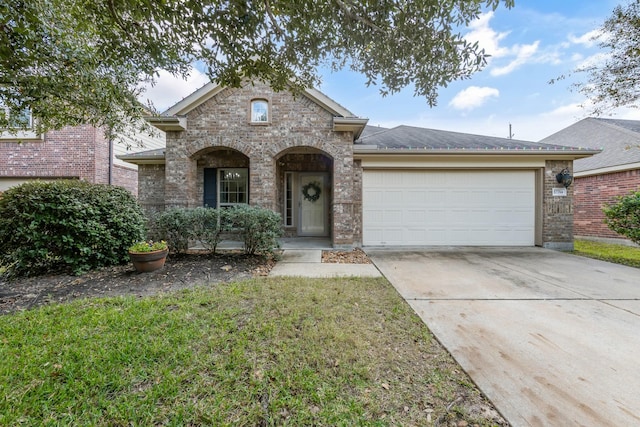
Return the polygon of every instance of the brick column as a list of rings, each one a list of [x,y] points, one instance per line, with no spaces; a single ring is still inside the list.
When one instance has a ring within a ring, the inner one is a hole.
[[[547,160],[545,165],[544,178],[543,203],[543,247],[556,250],[573,250],[573,185],[567,188],[567,196],[553,196],[553,188],[564,188],[563,185],[558,183],[556,179],[557,174],[566,168],[573,174],[573,162],[569,160],[558,161],[554,160]]]

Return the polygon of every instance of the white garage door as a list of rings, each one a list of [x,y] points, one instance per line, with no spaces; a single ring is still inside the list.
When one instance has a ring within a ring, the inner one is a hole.
[[[369,171],[363,173],[363,244],[391,246],[430,245],[509,246],[533,246],[535,241],[535,171]]]

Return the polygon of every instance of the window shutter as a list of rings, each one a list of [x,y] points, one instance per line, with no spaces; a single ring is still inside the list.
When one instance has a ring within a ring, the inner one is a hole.
[[[204,196],[203,205],[206,207],[217,208],[217,168],[204,168]]]

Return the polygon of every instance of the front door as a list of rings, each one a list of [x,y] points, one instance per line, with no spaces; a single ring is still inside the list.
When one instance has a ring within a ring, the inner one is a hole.
[[[326,182],[327,174],[321,173],[300,173],[299,178],[298,194],[299,206],[298,236],[328,236],[328,198]]]

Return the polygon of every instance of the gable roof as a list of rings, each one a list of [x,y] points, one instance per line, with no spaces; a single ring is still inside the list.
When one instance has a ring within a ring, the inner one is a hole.
[[[430,153],[434,152],[441,153],[446,152],[455,153],[459,152],[472,153],[495,153],[554,152],[571,153],[581,157],[594,154],[594,150],[551,144],[463,133],[401,125],[394,128],[366,134],[357,140],[354,146],[354,151],[373,153],[378,152],[415,152]]]
[[[186,97],[159,115],[155,116],[149,116],[145,118],[151,125],[164,131],[181,131],[187,129],[187,120],[186,115],[191,111],[223,91],[226,87],[209,82]],[[306,89],[302,91],[301,96],[305,96],[325,110],[333,116],[333,129],[336,131],[348,131],[353,132],[354,139],[358,139],[369,119],[358,117],[341,105],[316,89]],[[245,84],[252,84],[248,80]]]
[[[586,118],[564,129],[541,140],[542,143],[551,143],[569,146],[602,149],[601,153],[589,158],[577,160],[574,164],[575,172],[585,175],[640,168],[640,121],[634,120],[607,119],[599,118]]]
[[[226,88],[213,82],[209,82],[169,108],[159,115],[164,116],[182,116],[213,97]],[[315,102],[336,117],[354,118],[358,117],[341,105],[316,89],[306,89],[301,93]]]

